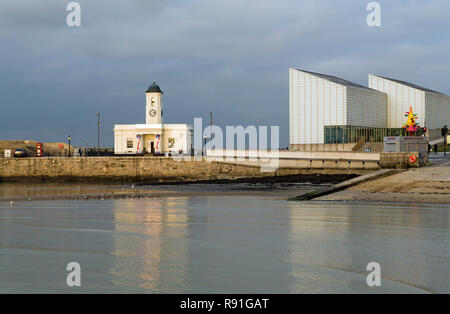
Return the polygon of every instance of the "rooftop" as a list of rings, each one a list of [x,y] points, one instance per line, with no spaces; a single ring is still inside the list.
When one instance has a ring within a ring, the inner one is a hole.
[[[375,90],[368,87],[358,84],[352,82],[338,77],[319,73],[313,72],[308,71],[300,69],[296,69],[296,70],[310,74],[329,81],[342,85],[352,87],[362,88],[364,89]]]
[[[159,93],[163,93],[160,88],[159,85],[156,84],[156,81],[153,81],[153,82],[149,87],[146,92],[146,93],[155,92]]]
[[[381,76],[375,75],[375,76],[388,80],[410,87],[416,89],[428,92],[431,92],[443,95],[445,95],[445,94],[429,89],[415,84],[404,81],[399,80]]]

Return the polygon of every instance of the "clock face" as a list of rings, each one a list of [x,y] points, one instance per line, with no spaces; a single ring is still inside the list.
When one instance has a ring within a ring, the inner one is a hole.
[[[156,111],[155,109],[151,109],[149,112],[149,114],[151,117],[155,117],[157,112]]]

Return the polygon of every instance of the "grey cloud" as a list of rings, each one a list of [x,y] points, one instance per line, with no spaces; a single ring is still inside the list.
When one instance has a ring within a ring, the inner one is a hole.
[[[370,28],[365,24],[367,0],[302,0],[253,0],[243,1],[179,0],[79,1],[82,8],[82,28],[70,29],[65,24],[67,0],[2,0],[0,6],[0,138],[31,138],[54,141],[64,140],[69,132],[77,145],[96,141],[96,111],[101,111],[103,122],[102,137],[106,145],[112,145],[114,123],[143,123],[144,91],[154,78],[165,91],[165,116],[168,122],[190,122],[197,116],[207,117],[208,112],[214,111],[214,120],[221,124],[243,124],[281,125],[281,145],[288,145],[288,70],[290,66],[338,75],[367,85],[367,73],[377,73],[412,81],[448,93],[448,57],[450,48],[448,36],[450,3],[444,0],[416,1],[379,1],[382,8],[382,28]]]

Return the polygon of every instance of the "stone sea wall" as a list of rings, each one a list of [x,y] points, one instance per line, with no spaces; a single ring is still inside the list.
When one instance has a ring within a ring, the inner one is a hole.
[[[56,181],[60,180],[91,181],[134,181],[157,182],[174,182],[207,180],[248,178],[306,174],[364,174],[378,168],[377,162],[362,162],[307,160],[300,162],[287,161],[280,163],[280,168],[272,172],[262,172],[260,166],[254,164],[238,163],[228,163],[215,161],[195,160],[191,159],[187,160],[177,161],[171,158],[157,157],[76,157],[72,158],[54,157],[45,157],[41,158],[0,158],[0,181],[28,181],[35,180]]]

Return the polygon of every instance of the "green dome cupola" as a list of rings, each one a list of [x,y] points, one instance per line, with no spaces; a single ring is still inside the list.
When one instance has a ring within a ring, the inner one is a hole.
[[[147,93],[159,93],[163,94],[162,90],[160,88],[156,83],[156,81],[153,81],[153,82],[148,88],[146,92]]]

